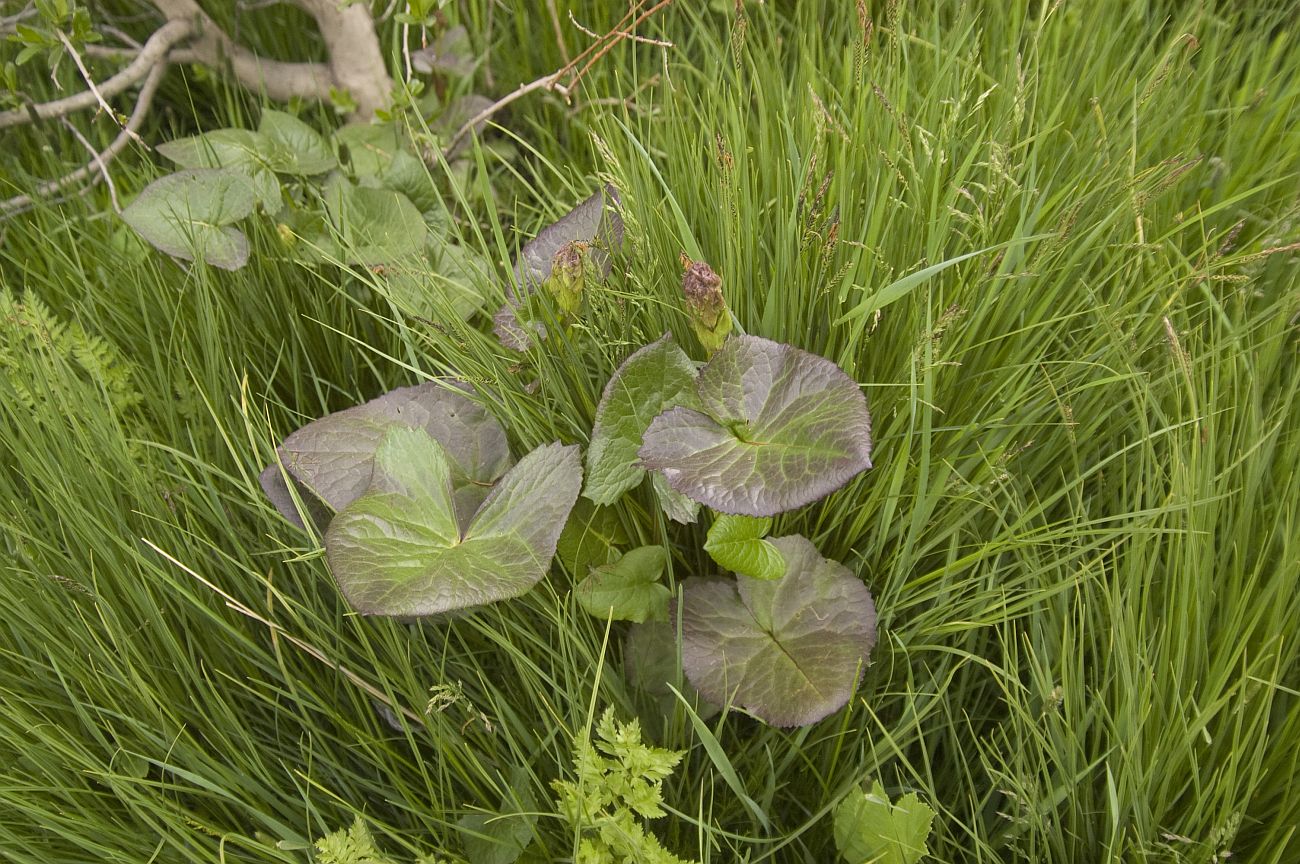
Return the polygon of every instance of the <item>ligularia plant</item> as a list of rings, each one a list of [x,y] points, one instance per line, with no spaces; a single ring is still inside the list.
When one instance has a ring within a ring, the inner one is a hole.
[[[345,598],[361,614],[409,617],[430,615],[519,597],[547,576],[556,553],[574,580],[575,603],[599,619],[632,622],[628,668],[641,688],[660,694],[679,668],[697,693],[700,707],[733,705],[774,726],[811,724],[844,706],[856,687],[875,641],[875,607],[862,579],[800,535],[768,538],[773,516],[814,503],[871,466],[871,423],[861,388],[833,362],[790,345],[738,332],[718,275],[704,262],[691,262],[682,281],[687,319],[709,359],[700,365],[669,334],[632,352],[605,384],[584,464],[577,445],[548,444],[514,461],[504,429],[474,401],[473,393],[451,382],[427,382],[324,417],[287,436],[261,482],[280,512],[303,528],[304,517],[323,533],[326,560]],[[525,245],[515,266],[515,287],[493,320],[504,347],[521,352],[544,351],[550,326],[566,331],[584,315],[586,292],[609,273],[623,233],[616,191],[606,186]],[[653,497],[669,520],[688,525],[708,515],[704,552],[735,578],[697,572],[674,584],[672,546],[651,544],[622,550],[628,538],[615,514],[623,497],[648,479]]]

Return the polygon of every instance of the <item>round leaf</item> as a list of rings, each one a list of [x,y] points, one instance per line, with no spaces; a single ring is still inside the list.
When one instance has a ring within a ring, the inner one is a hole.
[[[730,338],[700,372],[695,385],[701,410],[679,406],[657,416],[645,432],[639,455],[645,468],[660,471],[672,488],[720,512],[765,517],[811,503],[835,490],[870,466],[870,418],[859,386],[832,362],[791,346],[748,335]]]
[[[536,449],[521,460],[491,491],[462,533],[453,502],[450,459],[437,441],[419,430],[396,429],[389,431],[374,456],[374,477],[367,491],[341,511],[331,523],[325,537],[326,558],[348,602],[362,614],[407,617],[424,616],[512,598],[525,593],[547,574],[561,528],[582,484],[578,447],[553,444]]]
[[[842,707],[850,698],[875,640],[875,609],[869,590],[844,565],[822,558],[810,541],[798,535],[771,540],[787,564],[786,577],[773,581],[696,578],[683,582],[682,613],[682,663],[688,678],[708,701],[736,704],[773,726],[810,725]]]

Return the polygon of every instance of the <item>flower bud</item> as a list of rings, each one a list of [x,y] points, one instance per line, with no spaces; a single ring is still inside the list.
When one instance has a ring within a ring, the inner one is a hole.
[[[553,258],[551,275],[545,283],[566,316],[575,317],[579,315],[582,303],[585,278],[585,264],[588,257],[589,243],[574,241],[560,247]]]
[[[731,315],[721,290],[721,277],[704,261],[689,263],[683,278],[683,287],[688,315],[693,331],[710,356],[722,346],[732,329]]]

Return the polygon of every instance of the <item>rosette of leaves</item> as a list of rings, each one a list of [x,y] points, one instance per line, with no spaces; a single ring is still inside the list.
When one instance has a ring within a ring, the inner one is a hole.
[[[555,554],[558,537],[582,485],[577,447],[555,444],[539,447],[513,465],[502,427],[476,404],[455,389],[432,382],[394,391],[375,400],[322,418],[290,435],[277,450],[279,461],[262,473],[262,486],[279,511],[302,525],[295,498],[316,525],[325,527],[324,546],[330,568],[348,602],[362,614],[408,617],[434,614],[520,596],[544,577]]]
[[[572,281],[588,268],[599,278],[607,277],[612,267],[611,253],[621,248],[624,232],[623,221],[618,211],[619,201],[617,189],[607,184],[553,223],[545,227],[522,247],[513,268],[513,282],[506,290],[506,302],[494,316],[494,331],[502,345],[515,351],[526,352],[535,341],[546,338],[546,315],[533,298],[544,301],[546,294],[554,293],[557,303],[572,303]],[[562,266],[562,284],[550,285],[558,258]],[[581,269],[575,274],[572,268],[573,252],[580,249],[582,253],[579,263]]]
[[[876,613],[870,591],[852,572],[837,562],[823,558],[808,539],[795,535],[769,540],[785,564],[785,576],[775,580],[706,578],[696,577],[682,582],[681,615],[682,663],[685,674],[703,698],[713,703],[737,705],[770,725],[789,727],[814,723],[846,705],[856,687],[876,638]]]

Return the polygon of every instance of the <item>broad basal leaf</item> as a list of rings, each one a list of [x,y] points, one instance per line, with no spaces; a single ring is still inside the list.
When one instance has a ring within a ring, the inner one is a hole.
[[[645,472],[637,460],[643,434],[653,418],[667,408],[677,405],[699,406],[694,391],[696,370],[690,359],[671,338],[671,334],[665,334],[661,339],[636,351],[626,359],[607,383],[598,407],[590,446],[586,457],[587,475],[583,496],[599,504],[611,504],[641,481]]]
[[[264,156],[267,164],[276,172],[300,175],[314,175],[324,173],[337,167],[337,161],[331,149],[318,132],[292,115],[271,109],[264,109],[258,131],[268,146]]]
[[[768,518],[756,518],[724,514],[718,516],[709,530],[704,548],[716,563],[728,570],[740,575],[763,580],[779,579],[785,574],[785,563],[776,547],[764,538],[771,527],[772,520]]]
[[[798,535],[770,540],[787,564],[786,575],[778,580],[695,578],[683,582],[682,613],[682,662],[687,675],[706,700],[740,706],[773,726],[796,726],[814,723],[842,707],[850,698],[875,640],[875,610],[871,595],[862,582],[840,563],[822,558],[810,541]]]
[[[678,653],[677,630],[674,622],[649,621],[629,627],[624,643],[624,671],[630,684],[653,698],[662,715],[671,716],[678,699],[673,690],[680,692],[690,701],[697,714],[703,719],[707,719],[720,711],[718,706],[703,699],[688,680],[683,679]]]
[[[247,175],[252,182],[259,203],[268,213],[274,213],[281,209],[281,184],[270,168],[267,158],[273,148],[269,140],[259,132],[243,129],[218,129],[210,132],[175,140],[157,145],[158,152],[184,168],[231,168]]]
[[[198,135],[177,139],[157,145],[156,149],[162,155],[184,168],[212,168],[257,166],[262,164],[271,148],[269,140],[259,132],[245,129],[219,129]]]
[[[234,270],[246,264],[249,251],[247,238],[242,232],[228,226],[252,213],[255,206],[255,189],[247,176],[235,170],[211,169],[184,170],[161,178],[148,185],[122,213],[123,218],[140,236],[165,253],[187,260],[202,260],[221,269]]]
[[[837,847],[848,864],[913,864],[929,853],[927,843],[935,812],[914,793],[905,794],[892,804],[881,783],[876,780],[870,792],[853,792],[837,806],[834,816],[834,836]]]
[[[394,427],[416,428],[438,440],[453,465],[453,497],[466,522],[486,497],[491,486],[512,464],[505,433],[498,423],[480,407],[449,385],[429,382],[411,387],[399,388],[370,401],[323,417],[289,435],[277,451],[287,472],[335,512],[342,509],[364,492],[371,480],[374,452],[387,432]],[[283,507],[273,494],[272,500],[286,517],[297,522],[297,512]]]
[[[832,362],[796,348],[758,337],[740,336],[729,339],[700,371],[696,384],[699,407],[678,406],[657,416],[646,430],[639,453],[643,467],[660,472],[674,489],[720,512],[764,517],[805,505],[832,492],[870,465],[870,419],[864,398],[857,384]]]
[[[373,477],[367,491],[337,514],[325,535],[326,559],[345,597],[361,614],[407,617],[424,616],[493,602],[522,595],[545,576],[555,552],[556,540],[582,485],[578,447],[552,444],[530,452],[500,480],[462,530],[453,499],[451,458],[436,440],[418,429],[390,429],[375,452]]]
[[[651,620],[667,621],[667,608],[671,593],[659,580],[668,562],[668,552],[663,546],[643,546],[630,551],[614,562],[596,567],[574,589],[576,600],[585,610],[598,618],[631,621],[639,623]]]

